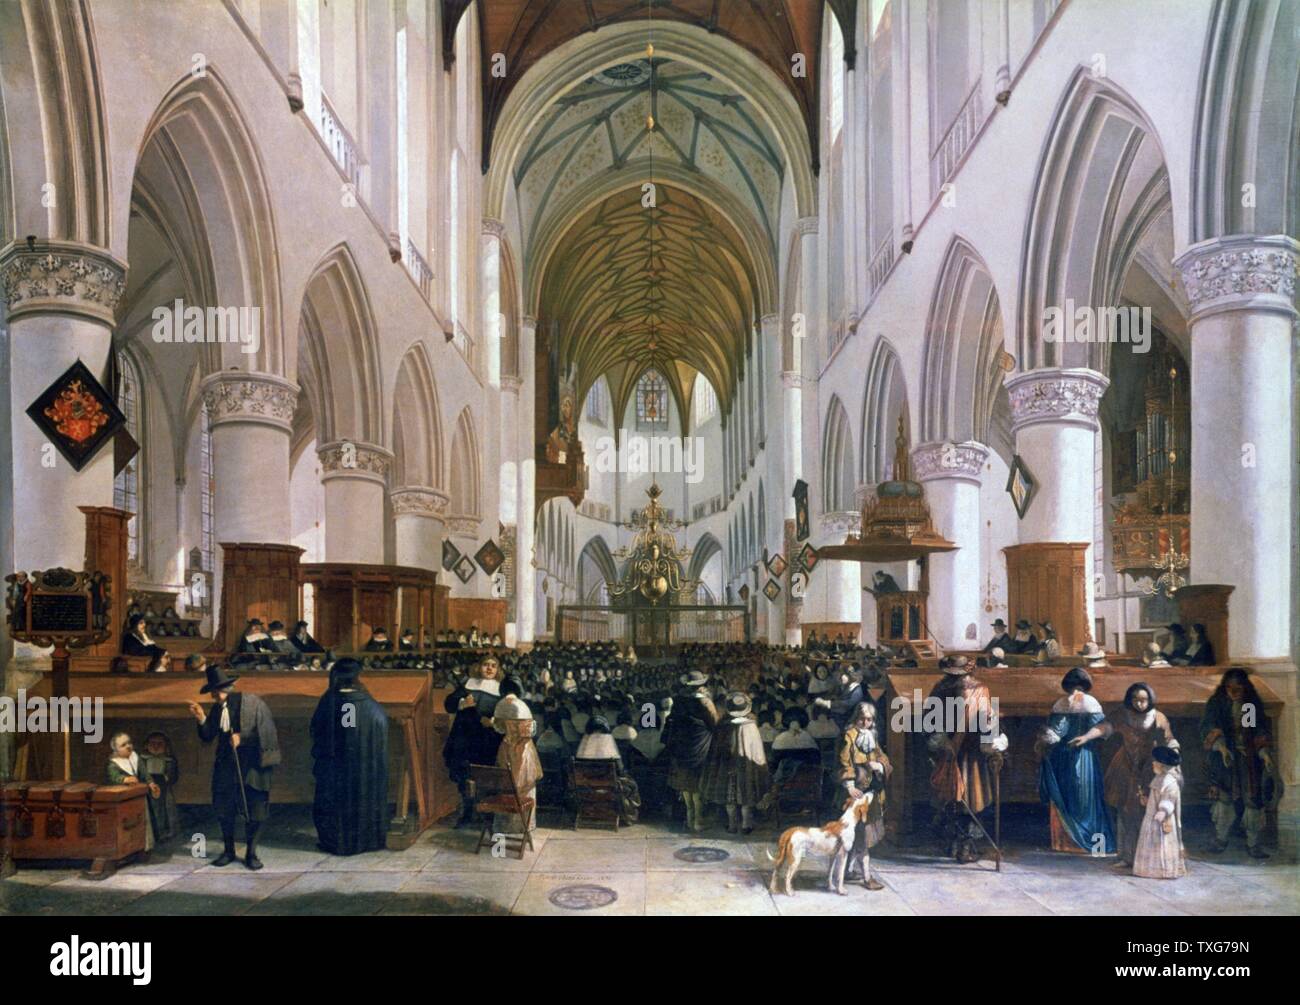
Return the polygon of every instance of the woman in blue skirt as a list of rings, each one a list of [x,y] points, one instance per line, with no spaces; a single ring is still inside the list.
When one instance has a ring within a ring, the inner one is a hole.
[[[1104,776],[1099,754],[1100,741],[1104,739],[1104,713],[1099,702],[1091,695],[1092,681],[1086,670],[1077,667],[1070,670],[1061,681],[1065,695],[1054,704],[1041,740],[1045,751],[1040,770],[1040,796],[1049,806],[1052,849],[1056,851],[1112,856],[1117,848],[1114,833],[1104,797]]]

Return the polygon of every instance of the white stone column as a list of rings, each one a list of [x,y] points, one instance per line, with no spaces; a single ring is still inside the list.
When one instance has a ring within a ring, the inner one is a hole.
[[[1084,583],[1087,627],[1094,623],[1094,578],[1091,571],[1094,524],[1095,438],[1099,430],[1098,415],[1100,401],[1110,381],[1104,375],[1085,368],[1042,368],[1018,374],[1006,380],[1011,406],[1016,449],[1035,482],[1034,494],[1019,527],[1019,543],[1087,543]]]
[[[959,547],[953,552],[932,555],[927,559],[929,592],[927,602],[927,620],[931,635],[946,649],[977,648],[980,629],[980,581],[981,559],[980,480],[988,448],[974,440],[962,443],[936,442],[922,444],[912,452],[913,477],[923,484],[934,523],[940,533]],[[969,626],[974,626],[975,637],[967,636]]]
[[[4,361],[9,395],[8,435],[11,467],[7,481],[12,493],[12,552],[0,547],[6,559],[6,571],[44,569],[59,566],[81,570],[85,554],[85,517],[77,507],[113,505],[113,448],[110,440],[77,472],[25,412],[31,403],[79,359],[97,380],[102,379],[111,349],[115,308],[125,288],[125,265],[100,248],[59,241],[40,241],[31,248],[16,241],[0,251],[0,292],[7,305],[8,338]]]
[[[393,490],[389,495],[394,518],[395,564],[441,572],[441,547],[444,531],[444,520],[448,499],[446,494],[428,487],[405,486]]]
[[[1300,244],[1288,236],[1229,236],[1194,244],[1176,261],[1191,308],[1191,582],[1231,584],[1230,635],[1233,660],[1289,660],[1291,650],[1295,567],[1295,493],[1293,329],[1296,320],[1295,287]]]
[[[291,537],[289,486],[290,432],[299,389],[294,383],[276,375],[228,370],[211,374],[201,385],[212,437],[214,489],[214,530],[217,542],[289,544]],[[256,479],[250,479],[249,471],[258,471]]]
[[[113,506],[113,449],[111,439],[77,472],[25,412],[31,403],[80,358],[96,379],[102,378],[111,351],[114,311],[125,287],[126,266],[100,248],[59,241],[41,241],[33,247],[15,241],[0,251],[0,295],[7,305],[7,338],[3,339],[3,385],[8,397],[9,412],[2,427],[10,466],[0,492],[0,560],[5,572],[43,570],[59,566],[80,570],[85,562],[85,517],[78,506]],[[19,688],[31,687],[50,666],[49,651],[18,643],[10,657],[7,622],[0,622],[0,692],[13,696]],[[13,748],[13,737],[0,734],[0,780],[9,776]],[[112,593],[119,598],[126,584],[114,584]]]
[[[822,560],[814,571],[814,577],[821,576],[824,584],[825,610],[823,619],[804,619],[862,624],[862,576],[861,563],[840,561]],[[814,546],[844,543],[846,535],[860,532],[861,512],[852,510],[823,513],[820,522],[820,533]]]
[[[517,412],[517,447],[518,467],[517,524],[515,572],[517,642],[532,643],[536,635],[536,578],[534,574],[535,508],[535,348],[536,318],[526,316],[521,319],[519,352],[521,382]]]
[[[387,477],[392,458],[391,452],[381,446],[342,439],[319,447],[325,504],[325,561],[370,564],[385,564],[383,512]]]

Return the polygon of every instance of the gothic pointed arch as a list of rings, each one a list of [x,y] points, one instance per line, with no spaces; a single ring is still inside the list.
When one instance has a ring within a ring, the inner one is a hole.
[[[822,512],[830,512],[851,510],[855,508],[856,483],[852,432],[846,410],[838,396],[833,396],[823,425],[822,450]]]
[[[860,470],[863,484],[875,485],[891,476],[900,416],[906,429],[910,427],[908,399],[904,375],[897,352],[888,340],[882,337],[875,344],[868,367],[863,406]]]
[[[0,149],[33,151],[36,156],[0,157],[0,247],[27,233],[106,248],[124,243],[122,230],[114,231],[113,209],[105,105],[91,6],[86,0],[23,0],[0,5],[0,33],[5,39],[5,72],[0,80]]]
[[[346,243],[340,243],[322,258],[307,283],[299,325],[298,356],[299,383],[312,399],[319,426],[317,433],[320,444],[345,440],[384,446],[383,396],[379,375],[379,352],[378,337],[369,298],[351,250]]]
[[[1295,41],[1300,30],[1300,10],[1290,0],[1214,0],[1202,60],[1192,154],[1192,210],[1189,241],[1194,243],[1214,237],[1235,234],[1300,234],[1300,118],[1294,111],[1300,104],[1300,48]]]
[[[157,239],[171,244],[170,252],[184,276],[187,295],[200,307],[242,311],[240,322],[251,334],[204,347],[205,374],[218,367],[235,367],[287,376],[290,368],[285,344],[275,212],[257,144],[219,66],[210,63],[202,76],[187,75],[166,94],[145,130],[136,163],[131,206],[131,225],[141,219],[159,233]],[[152,298],[143,289],[156,280],[151,270],[132,269],[125,298],[135,305]]]
[[[1106,367],[1105,339],[1069,341],[1043,335],[1049,310],[1060,310],[1074,322],[1069,307],[1115,308],[1111,282],[1126,269],[1119,234],[1135,229],[1129,224],[1133,217],[1155,219],[1154,207],[1167,197],[1169,181],[1163,148],[1153,125],[1137,103],[1117,84],[1083,66],[1077,68],[1058,103],[1039,163],[1022,245],[1017,331],[1020,335],[1016,354],[1021,370],[1043,367],[1086,367],[1100,371]]]
[[[445,478],[441,423],[436,380],[427,349],[423,342],[416,342],[404,354],[398,371],[393,397],[392,420],[394,455],[393,482],[394,486],[442,488]]]
[[[449,500],[449,512],[454,516],[477,517],[482,516],[481,503],[481,464],[478,438],[472,413],[467,406],[458,416],[451,444],[449,460],[450,464],[448,482]]]
[[[989,268],[968,241],[955,235],[944,257],[932,299],[926,327],[922,368],[920,442],[985,440],[1002,379],[1003,329],[999,299]]]

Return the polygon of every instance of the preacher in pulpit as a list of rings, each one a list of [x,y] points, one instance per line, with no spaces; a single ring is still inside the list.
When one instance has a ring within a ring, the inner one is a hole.
[[[218,742],[212,777],[212,799],[220,824],[224,846],[223,852],[212,864],[220,868],[235,861],[235,817],[245,819],[246,843],[245,866],[253,871],[263,867],[256,853],[257,833],[268,816],[274,767],[282,761],[274,721],[266,703],[255,694],[234,692],[234,685],[239,678],[221,667],[206,668],[207,682],[201,689],[201,694],[212,694],[215,702],[206,713],[196,701],[187,705],[197,722],[199,739],[205,743]]]
[[[388,822],[388,718],[382,707],[358,680],[363,668],[357,660],[344,658],[331,666],[331,686],[321,697],[310,723],[315,790],[313,817],[321,849],[336,855],[351,855],[385,848]]]

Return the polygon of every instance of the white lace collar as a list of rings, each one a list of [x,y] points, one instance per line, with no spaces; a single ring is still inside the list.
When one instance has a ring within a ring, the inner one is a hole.
[[[1090,694],[1083,693],[1077,703],[1071,703],[1069,695],[1062,696],[1054,705],[1052,711],[1056,713],[1069,713],[1078,714],[1082,713],[1095,714],[1104,714],[1099,701]]]

